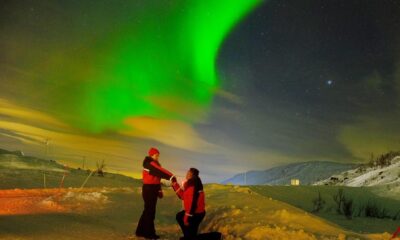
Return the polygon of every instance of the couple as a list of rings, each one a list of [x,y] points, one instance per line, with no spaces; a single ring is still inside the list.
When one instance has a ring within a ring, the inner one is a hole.
[[[184,210],[176,214],[176,219],[180,226],[184,236],[182,239],[196,239],[198,228],[205,215],[205,195],[204,195],[202,182],[199,176],[199,171],[194,168],[190,168],[186,176],[186,181],[183,188],[180,187],[174,175],[166,169],[162,168],[158,160],[160,153],[156,148],[151,148],[143,162],[143,170],[142,174],[143,180],[142,195],[144,202],[144,210],[139,221],[136,231],[136,236],[148,239],[159,239],[160,237],[156,235],[154,223],[156,210],[157,198],[163,198],[163,193],[160,182],[161,178],[164,179],[170,180],[173,188],[179,198],[183,200]]]

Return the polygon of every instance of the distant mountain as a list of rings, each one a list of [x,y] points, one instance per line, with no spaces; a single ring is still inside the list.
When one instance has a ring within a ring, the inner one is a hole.
[[[286,185],[290,184],[291,179],[299,179],[301,185],[309,185],[315,182],[329,177],[335,174],[357,167],[357,164],[348,164],[331,162],[321,161],[311,161],[309,162],[295,163],[276,167],[262,171],[250,171],[246,173],[242,173],[238,174],[233,177],[222,182],[223,184],[248,185]]]
[[[89,169],[78,169],[67,167],[53,160],[47,160],[29,156],[25,156],[23,152],[19,151],[9,151],[0,149],[0,189],[7,189],[20,188],[24,189],[35,188],[42,188],[46,186],[48,188],[56,188],[60,187],[62,179],[64,179],[63,186],[66,187],[80,187],[88,177],[88,180],[84,187],[136,187],[141,185],[141,180],[136,179],[123,175],[105,172],[104,176],[99,176],[90,172],[96,169],[87,170]]]

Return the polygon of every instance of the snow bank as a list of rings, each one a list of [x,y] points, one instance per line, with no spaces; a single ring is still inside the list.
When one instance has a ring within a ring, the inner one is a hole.
[[[114,189],[85,189],[81,191],[77,189],[32,189],[26,190],[16,189],[14,190],[0,190],[0,215],[12,215],[48,213],[78,211],[84,211],[96,208],[103,208],[110,202],[106,194],[111,191],[117,191]]]
[[[63,201],[72,202],[77,202],[96,203],[105,204],[109,202],[108,197],[103,194],[107,191],[97,192],[75,192],[69,191],[63,196],[61,200]]]
[[[266,239],[294,239],[313,240],[317,240],[317,239],[314,235],[306,233],[302,230],[289,230],[285,227],[279,228],[281,227],[260,226],[262,227],[257,227],[253,229],[245,235],[245,239],[263,240]],[[343,237],[338,237],[338,239],[346,239]],[[341,235],[339,236],[343,236],[345,235]]]

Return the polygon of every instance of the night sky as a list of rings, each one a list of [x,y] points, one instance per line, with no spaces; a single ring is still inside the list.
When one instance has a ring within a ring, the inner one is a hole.
[[[55,159],[72,166],[79,166],[85,156],[90,167],[104,158],[109,170],[140,177],[141,162],[150,146],[157,146],[161,151],[161,163],[175,173],[182,176],[189,167],[197,167],[206,182],[223,180],[239,172],[267,168],[283,164],[305,161],[366,162],[372,155],[376,156],[391,150],[400,150],[400,2],[394,0],[358,1],[349,0],[311,1],[294,0],[258,1],[131,1],[0,1],[0,148],[23,151],[36,156]]]

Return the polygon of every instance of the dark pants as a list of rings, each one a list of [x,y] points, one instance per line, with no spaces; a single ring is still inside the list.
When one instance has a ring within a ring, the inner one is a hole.
[[[185,239],[189,240],[196,239],[198,231],[199,226],[205,215],[205,213],[195,214],[189,218],[188,223],[189,221],[189,225],[187,226],[184,225],[184,219],[185,211],[181,211],[176,214],[176,219],[181,228],[184,235],[184,239],[187,240]]]
[[[158,193],[160,189],[160,185],[150,184],[144,184],[142,188],[142,195],[144,202],[144,210],[140,218],[136,231],[136,235],[139,236],[146,236],[144,237],[154,236],[156,233],[154,223],[156,211],[156,206],[158,197]]]

